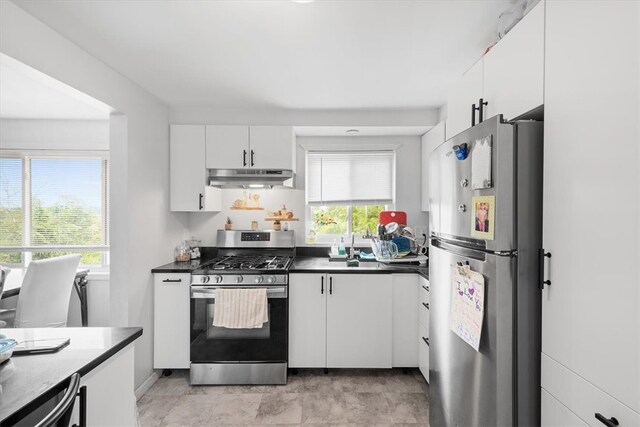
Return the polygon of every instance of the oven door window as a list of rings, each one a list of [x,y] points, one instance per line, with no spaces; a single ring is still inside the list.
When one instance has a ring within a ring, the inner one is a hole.
[[[268,321],[261,328],[249,329],[236,329],[213,326],[213,318],[215,311],[215,300],[208,298],[191,299],[191,363],[286,361],[287,351],[287,298],[268,298]]]

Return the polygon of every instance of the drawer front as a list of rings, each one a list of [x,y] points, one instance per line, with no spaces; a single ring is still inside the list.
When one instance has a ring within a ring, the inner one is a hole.
[[[640,426],[640,415],[608,394],[549,357],[542,353],[542,388],[555,398],[586,423],[594,427],[601,427],[606,425],[596,418],[597,412],[608,419],[615,417],[621,427],[626,426]],[[547,416],[543,412],[543,419]]]
[[[428,329],[421,325],[420,325],[418,338],[419,342],[419,354],[418,352],[419,360],[419,368],[426,381],[429,382],[429,346],[425,340],[426,338],[428,341]]]
[[[427,303],[431,302],[430,301],[430,290],[429,281],[426,279],[421,277],[420,280],[420,301]]]
[[[541,405],[542,409],[541,426],[548,427],[588,427],[588,424],[587,424],[560,402],[543,389],[541,397]]]
[[[422,327],[424,327],[428,334],[429,326],[429,318],[430,308],[429,303],[421,301],[419,304],[418,308],[419,312],[419,321]],[[424,335],[427,336],[428,338],[428,335]]]

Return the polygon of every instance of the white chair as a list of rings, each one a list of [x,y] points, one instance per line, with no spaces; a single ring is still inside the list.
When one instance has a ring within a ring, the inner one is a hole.
[[[0,298],[1,300],[6,279],[11,270],[9,267],[1,266],[0,267]],[[1,320],[0,321],[0,328],[6,327],[7,323],[5,321]],[[4,310],[0,310],[0,312],[2,311]]]
[[[53,327],[66,327],[69,305],[73,283],[81,256],[76,254],[30,262],[21,286],[15,313],[0,313],[0,320],[4,320],[11,326],[18,328]],[[13,321],[7,316],[14,314]]]

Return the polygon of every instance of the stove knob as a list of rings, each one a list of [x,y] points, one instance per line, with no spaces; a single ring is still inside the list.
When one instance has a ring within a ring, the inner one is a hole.
[[[276,277],[274,276],[268,276],[267,278],[267,282],[271,284],[276,282]]]
[[[243,280],[243,276],[239,275],[235,277],[235,282],[237,283],[241,283]]]
[[[215,283],[221,283],[223,280],[222,276],[218,275],[216,275],[214,279],[215,281]]]
[[[255,279],[255,283],[262,283],[264,281],[264,277],[260,275],[261,276],[256,276]]]
[[[201,283],[208,283],[210,281],[210,277],[208,276],[202,276],[200,279]]]

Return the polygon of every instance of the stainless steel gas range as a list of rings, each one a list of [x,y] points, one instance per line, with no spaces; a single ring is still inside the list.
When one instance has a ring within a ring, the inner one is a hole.
[[[191,359],[190,372],[191,384],[285,384],[287,379],[288,333],[288,270],[295,255],[295,240],[293,231],[229,231],[219,230],[217,236],[218,257],[192,273],[191,280],[191,340],[190,353]],[[249,329],[233,329],[213,326],[216,300],[215,295],[218,288],[250,288],[263,287],[267,290],[268,320],[261,328]]]

